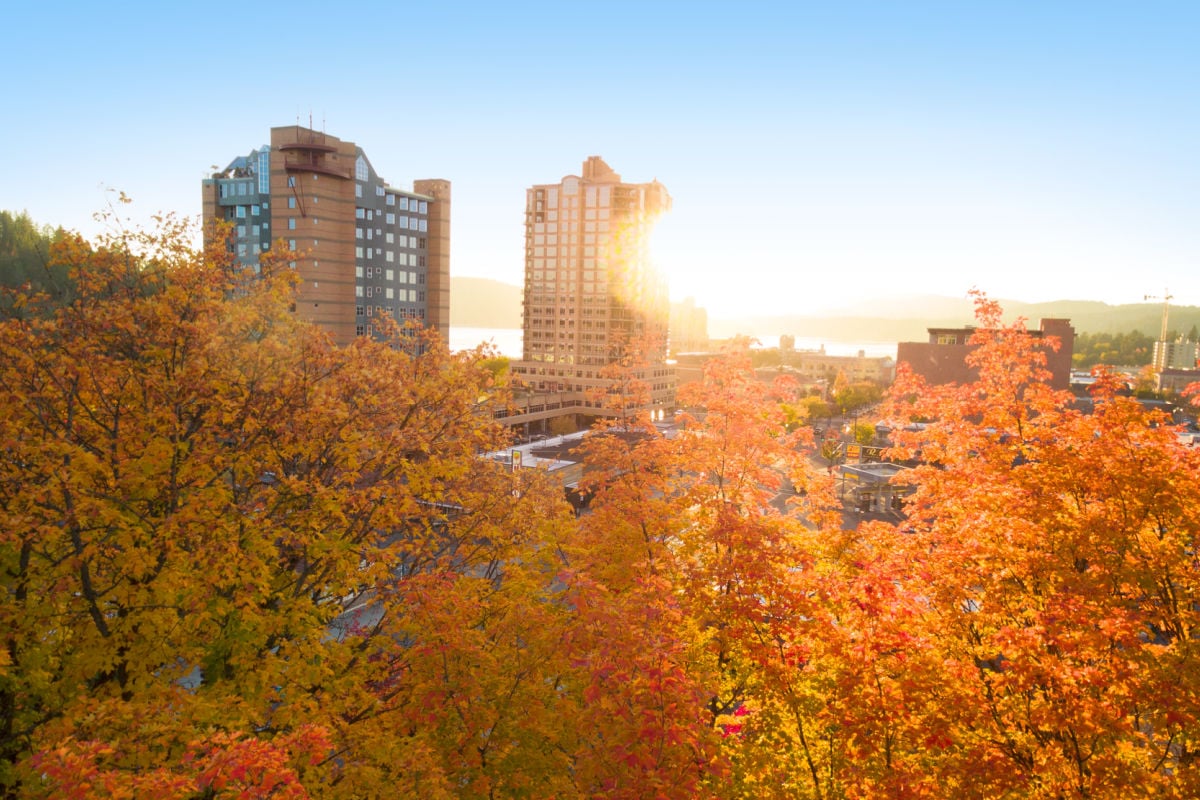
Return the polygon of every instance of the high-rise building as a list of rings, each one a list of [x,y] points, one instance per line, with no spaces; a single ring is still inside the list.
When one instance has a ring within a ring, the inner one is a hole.
[[[232,161],[227,168],[203,181],[203,221],[226,220],[233,226],[231,244],[246,269],[257,270],[262,251],[282,246],[294,254],[290,262],[300,275],[295,305],[297,316],[326,328],[340,345],[371,332],[385,316],[400,322],[415,320],[447,337],[449,328],[449,254],[450,182],[442,179],[415,180],[412,190],[396,189],[377,174],[361,148],[350,142],[297,125],[272,128],[270,143]]]
[[[1156,372],[1161,372],[1165,370],[1180,369],[1192,370],[1196,368],[1198,357],[1200,357],[1200,344],[1181,339],[1173,342],[1160,340],[1155,342],[1153,353],[1153,366]]]
[[[605,384],[600,370],[623,356],[627,347],[645,348],[645,382],[650,385],[655,406],[674,403],[674,373],[665,363],[669,314],[666,280],[655,270],[648,253],[649,236],[656,218],[671,207],[671,197],[661,182],[627,183],[597,155],[584,161],[581,175],[568,175],[557,183],[532,186],[526,193],[523,359],[512,367],[530,388],[540,391],[572,392],[579,395]],[[594,402],[582,400],[586,408]]]

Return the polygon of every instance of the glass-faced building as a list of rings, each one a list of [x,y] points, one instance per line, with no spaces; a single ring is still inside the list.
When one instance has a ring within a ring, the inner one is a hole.
[[[232,226],[230,245],[247,270],[257,270],[263,251],[284,247],[300,277],[295,306],[297,315],[328,330],[343,345],[357,336],[371,335],[385,317],[401,323],[412,319],[447,336],[449,324],[449,254],[450,182],[442,179],[416,180],[411,191],[391,186],[377,174],[363,150],[352,143],[298,125],[271,129],[271,143],[233,160],[227,168],[203,181],[203,211],[205,223],[222,219]]]

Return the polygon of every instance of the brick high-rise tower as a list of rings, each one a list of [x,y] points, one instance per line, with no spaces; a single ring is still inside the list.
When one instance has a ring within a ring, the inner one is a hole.
[[[533,389],[579,393],[603,384],[598,371],[620,357],[628,343],[653,343],[646,359],[653,364],[644,379],[651,384],[654,405],[672,405],[675,387],[673,370],[664,365],[669,317],[667,285],[648,257],[648,239],[656,217],[671,208],[671,197],[660,182],[626,183],[597,155],[584,161],[581,175],[564,177],[559,183],[536,185],[527,190],[525,216],[524,359],[513,370]]]
[[[203,181],[203,216],[206,223],[217,218],[234,225],[232,244],[241,263],[256,270],[261,251],[280,246],[296,253],[293,263],[300,275],[296,301],[296,314],[327,329],[341,345],[371,332],[373,322],[385,316],[401,322],[412,319],[438,330],[445,341],[449,328],[449,248],[450,182],[440,179],[415,181],[413,191],[394,188],[377,175],[362,149],[354,144],[298,125],[271,129],[271,143],[234,160],[226,169]]]

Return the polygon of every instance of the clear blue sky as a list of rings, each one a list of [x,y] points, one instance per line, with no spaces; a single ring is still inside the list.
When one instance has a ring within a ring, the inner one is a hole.
[[[1200,305],[1200,2],[690,2],[190,3],[18,3],[7,6],[0,62],[9,85],[0,139],[6,159],[0,178],[0,207],[92,234],[108,188],[132,194],[138,217],[162,210],[198,216],[201,178],[269,140],[269,127],[309,121],[363,147],[377,170],[395,186],[430,176],[453,181],[452,272],[521,283],[524,188],[575,173],[587,155],[600,154],[628,181],[662,180],[676,201],[656,244],[676,297],[692,294],[717,317],[756,312],[806,312],[845,304],[848,298],[923,293],[961,296],[974,285],[997,297],[1034,301],[1067,297],[1133,303],[1169,288],[1177,302]]]

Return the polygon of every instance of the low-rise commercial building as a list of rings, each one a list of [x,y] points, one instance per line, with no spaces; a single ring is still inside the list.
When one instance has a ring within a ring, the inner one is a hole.
[[[927,342],[902,342],[898,344],[897,363],[908,363],[913,371],[931,384],[966,383],[976,381],[979,372],[967,363],[967,355],[976,347],[968,342],[977,329],[972,325],[960,328],[928,328],[929,338]],[[1039,328],[1027,332],[1036,339],[1057,338],[1060,344],[1057,351],[1045,346],[1046,365],[1051,375],[1050,384],[1053,388],[1067,390],[1069,386],[1075,332],[1068,319],[1042,319]]]

